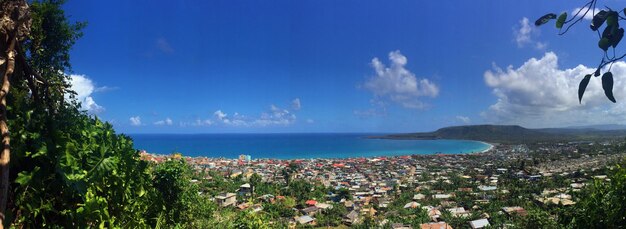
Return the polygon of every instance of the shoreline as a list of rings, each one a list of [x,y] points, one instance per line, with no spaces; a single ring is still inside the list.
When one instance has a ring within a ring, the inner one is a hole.
[[[260,157],[252,159],[251,161],[276,160],[280,161],[311,160],[344,160],[367,159],[393,158],[404,157],[420,156],[424,157],[433,156],[440,156],[444,155],[448,156],[459,155],[469,155],[486,153],[496,148],[496,142],[494,144],[482,141],[468,140],[464,141],[472,141],[479,142],[483,144],[487,145],[487,148],[479,151],[471,151],[459,153],[444,153],[440,152],[422,153],[405,153],[396,154],[390,153],[378,155],[359,156],[337,157],[323,157],[295,158],[287,158],[265,157]],[[239,157],[215,157],[198,155],[196,156],[191,156],[180,154],[181,157],[186,158],[203,158],[215,160],[239,160]],[[138,150],[140,153],[158,157],[171,157],[177,153],[168,154],[156,153],[151,153],[146,150]],[[249,155],[254,156],[253,154],[238,154],[241,155]],[[450,140],[455,140],[453,139],[447,139]]]
[[[490,151],[494,149],[495,147],[495,145],[494,144],[482,141],[477,141],[482,143],[490,146],[486,149],[480,152],[481,153],[485,153]]]

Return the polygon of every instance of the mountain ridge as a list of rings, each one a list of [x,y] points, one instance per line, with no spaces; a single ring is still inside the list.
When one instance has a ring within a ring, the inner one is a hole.
[[[373,136],[373,138],[407,140],[449,139],[472,140],[499,143],[525,143],[548,142],[579,141],[589,141],[606,140],[618,138],[626,136],[626,129],[612,129],[608,130],[588,128],[547,128],[533,129],[527,128],[517,125],[498,125],[484,124],[482,125],[473,125],[453,126],[441,128],[435,131],[429,132],[407,133],[385,135],[383,136]]]

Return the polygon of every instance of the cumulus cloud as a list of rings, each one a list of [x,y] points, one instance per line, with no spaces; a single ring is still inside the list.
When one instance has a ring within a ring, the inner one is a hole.
[[[254,121],[254,124],[259,126],[280,125],[286,125],[293,124],[296,120],[296,115],[290,112],[286,109],[280,108],[274,105],[270,105],[270,112],[263,112],[259,118]]]
[[[292,101],[292,110],[279,107],[275,105],[271,105],[267,111],[263,112],[257,117],[249,117],[236,112],[231,115],[221,110],[218,110],[213,113],[213,119],[208,119],[201,122],[201,120],[197,120],[196,124],[208,125],[217,124],[227,126],[261,127],[272,126],[287,126],[295,123],[297,119],[295,112],[296,110]],[[298,101],[299,105],[299,98],[293,101]]]
[[[529,44],[534,44],[535,49],[542,50],[547,48],[547,43],[543,42],[535,41],[533,38],[534,36],[538,36],[538,30],[531,25],[528,18],[525,17],[520,20],[518,25],[514,27],[514,35],[516,44],[520,48],[524,47]]]
[[[96,88],[94,82],[85,75],[71,74],[70,76],[69,74],[71,87],[70,89],[76,93],[76,100],[81,103],[81,108],[93,114],[98,114],[104,111],[105,108],[97,104],[91,95],[95,92],[102,91],[98,89],[100,88]],[[66,100],[70,98],[66,96]]]
[[[168,117],[168,118],[154,122],[155,125],[166,125],[171,126],[173,124],[173,120]]]
[[[214,112],[214,116],[219,120],[224,120],[227,116],[228,115],[220,110],[218,110]]]
[[[292,100],[292,109],[297,111],[298,110],[302,109],[301,108],[301,103],[299,98],[294,98],[296,99]]]
[[[471,119],[469,117],[465,116],[456,116],[456,119],[461,122],[465,124],[467,124],[471,123]]]
[[[626,93],[626,62],[616,62],[611,69],[615,77],[614,94],[618,102],[617,104],[611,103],[604,95],[599,77],[592,77],[581,104],[579,104],[577,92],[579,83],[586,74],[594,73],[595,69],[581,65],[567,69],[560,69],[558,65],[558,58],[555,53],[547,52],[541,59],[531,58],[517,68],[510,66],[505,69],[501,69],[497,67],[484,73],[484,81],[498,100],[481,114],[487,121],[504,124],[518,124],[529,127],[553,127],[579,125],[615,123],[620,124],[626,123]]]
[[[389,53],[388,57],[390,61],[390,66],[386,66],[377,58],[372,59],[371,66],[375,71],[375,75],[371,77],[364,83],[363,87],[373,93],[376,100],[389,101],[399,104],[406,108],[410,108],[419,109],[423,108],[427,105],[421,101],[420,97],[436,97],[439,92],[439,87],[429,80],[424,78],[420,79],[416,78],[415,74],[406,69],[407,58],[398,50]]]
[[[130,125],[134,126],[138,126],[142,125],[141,119],[140,116],[133,116],[135,117],[131,117],[129,118],[130,122]]]

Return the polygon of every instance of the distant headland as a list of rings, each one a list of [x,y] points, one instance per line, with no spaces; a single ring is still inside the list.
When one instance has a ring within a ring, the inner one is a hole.
[[[613,139],[626,137],[626,129],[622,128],[599,128],[595,126],[583,127],[552,128],[534,129],[525,128],[517,125],[466,125],[464,126],[455,126],[442,128],[432,132],[411,133],[393,134],[377,136],[370,136],[369,138],[380,139],[411,140],[457,139],[464,140],[471,140],[498,143],[505,143],[509,144],[547,142],[578,141],[589,141]]]

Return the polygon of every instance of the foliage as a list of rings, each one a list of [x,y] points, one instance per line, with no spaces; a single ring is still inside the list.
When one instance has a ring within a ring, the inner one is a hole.
[[[6,222],[19,227],[146,227],[147,221],[144,214],[149,206],[147,200],[151,189],[147,163],[139,160],[137,151],[133,149],[132,141],[128,137],[116,134],[111,125],[91,117],[79,110],[79,104],[65,98],[66,89],[69,85],[65,72],[70,70],[69,51],[71,47],[80,36],[85,23],[70,23],[61,8],[63,1],[36,1],[31,3],[32,30],[29,38],[21,42],[27,63],[47,82],[47,87],[39,87],[33,92],[21,78],[22,71],[16,71],[17,77],[13,77],[11,91],[7,99],[9,122],[12,137],[11,186]],[[23,63],[16,68],[27,67]],[[41,95],[38,99],[33,96],[37,94]]]
[[[571,224],[576,228],[587,228],[600,227],[609,228],[618,225],[626,225],[626,206],[623,204],[626,203],[626,168],[620,167],[610,177],[610,181],[605,181],[596,179],[581,195],[582,197],[572,210],[561,214],[562,222],[567,224]]]
[[[158,192],[158,196],[154,201],[158,204],[155,206],[163,206],[162,210],[164,213],[166,225],[179,225],[186,222],[191,222],[193,218],[192,208],[198,204],[199,197],[197,185],[191,183],[192,175],[192,169],[182,160],[170,160],[155,166],[153,183],[154,187]]]
[[[341,223],[342,217],[348,213],[346,207],[341,204],[333,204],[332,207],[325,210],[320,213],[322,214],[316,214],[317,224],[319,226],[323,226],[328,227],[332,226],[335,227],[340,225]]]
[[[521,220],[515,225],[520,228],[543,228],[550,229],[563,228],[545,211],[533,209],[528,211],[528,215],[520,219]]]
[[[37,125],[46,119],[37,114],[20,116],[11,121],[11,125],[21,125],[22,129],[16,127],[14,146],[15,152],[12,168],[15,176],[12,200],[11,212],[15,214],[13,220],[16,225],[64,225],[68,227],[75,225],[97,225],[109,227],[128,225],[138,226],[146,224],[143,215],[147,207],[147,197],[146,192],[150,190],[146,163],[139,160],[137,152],[133,148],[131,140],[124,136],[115,134],[111,125],[89,117],[75,109],[61,109],[58,114],[65,118],[56,121],[57,128],[48,132],[38,129],[47,125]]]
[[[548,22],[553,19],[556,19],[556,28],[560,30],[559,35],[564,35],[575,24],[583,20],[587,14],[593,15],[592,21],[590,28],[593,32],[597,33],[599,39],[597,46],[603,51],[602,58],[599,65],[593,73],[586,75],[580,82],[578,91],[579,103],[581,101],[592,74],[597,77],[601,75],[601,71],[606,71],[602,76],[602,87],[607,98],[614,103],[616,103],[613,93],[613,75],[610,71],[613,63],[626,57],[626,53],[620,56],[616,56],[615,48],[620,42],[624,36],[624,29],[620,27],[619,20],[626,20],[620,13],[626,15],[626,9],[622,11],[615,11],[608,7],[604,10],[601,10],[596,13],[596,8],[597,0],[591,0],[577,10],[573,17],[568,20],[566,11],[557,18],[555,13],[549,13],[539,18],[535,23],[536,26],[540,26]],[[608,52],[609,47],[613,51],[611,56]],[[600,29],[605,23],[606,25],[600,34]],[[602,69],[607,66],[608,64],[608,69]],[[567,25],[564,30],[563,25]]]

